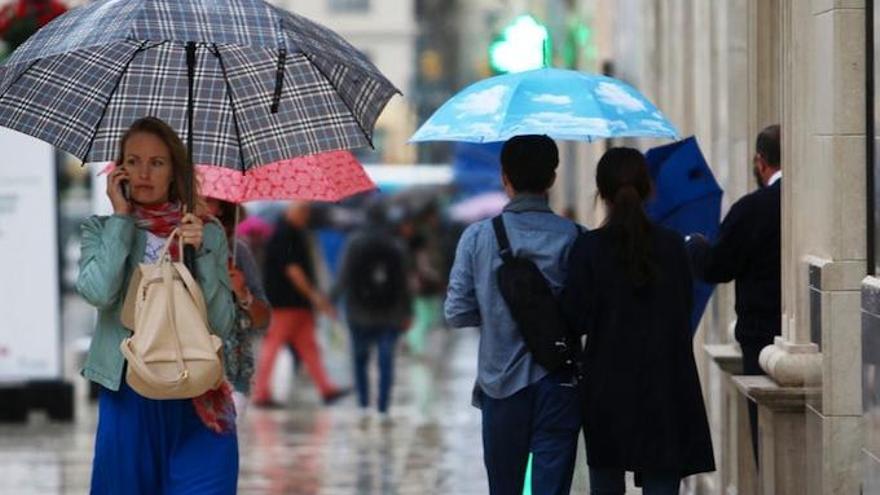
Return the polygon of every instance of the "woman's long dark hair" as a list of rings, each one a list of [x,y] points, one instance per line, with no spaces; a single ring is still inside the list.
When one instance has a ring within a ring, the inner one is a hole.
[[[609,207],[609,213],[604,223],[616,242],[616,250],[633,283],[638,287],[644,286],[652,282],[656,277],[657,268],[652,256],[651,223],[644,209],[644,202],[650,196],[652,189],[646,161],[642,153],[636,149],[620,147],[609,149],[600,160],[597,167],[596,180],[599,194]]]

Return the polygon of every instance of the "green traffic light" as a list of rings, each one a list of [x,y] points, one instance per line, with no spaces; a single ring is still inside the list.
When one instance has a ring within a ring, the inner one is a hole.
[[[589,41],[591,36],[591,31],[589,27],[583,24],[579,24],[575,30],[575,38],[578,45],[582,46],[586,45]]]
[[[521,15],[505,28],[502,32],[489,46],[489,57],[490,65],[494,71],[501,73],[519,72],[549,66],[551,39],[547,28],[530,15]]]

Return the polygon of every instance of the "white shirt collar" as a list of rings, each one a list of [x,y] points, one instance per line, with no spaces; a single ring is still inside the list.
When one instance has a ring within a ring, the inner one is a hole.
[[[771,187],[772,186],[777,182],[782,179],[782,170],[778,170],[773,176],[772,175],[768,182],[767,187]]]

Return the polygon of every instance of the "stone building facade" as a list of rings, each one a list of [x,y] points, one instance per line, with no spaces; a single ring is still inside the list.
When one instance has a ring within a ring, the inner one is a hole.
[[[415,147],[407,145],[407,141],[416,128],[416,116],[411,98],[416,67],[416,42],[418,27],[415,17],[416,0],[314,0],[306,1],[284,0],[267,0],[273,3],[317,22],[333,30],[366,54],[371,60],[403,94],[392,98],[377,122],[374,137],[378,153],[365,153],[358,156],[364,160],[392,163],[414,163],[416,156]]]
[[[880,422],[873,406],[874,367],[864,363],[880,362],[880,346],[869,345],[880,330],[880,281],[869,276],[869,225],[874,221],[867,200],[875,194],[867,182],[869,171],[867,151],[867,76],[866,49],[872,0],[724,0],[588,0],[577,3],[600,35],[597,65],[612,60],[617,76],[637,86],[675,122],[684,137],[695,134],[724,191],[724,208],[755,187],[750,171],[755,136],[764,126],[779,122],[783,128],[783,293],[782,336],[762,353],[762,365],[769,377],[740,377],[740,353],[730,331],[735,320],[732,286],[719,286],[694,343],[710,412],[719,471],[687,482],[694,493],[838,494],[880,493]],[[589,198],[593,164],[601,149],[582,145],[578,161],[588,163],[568,179],[584,184],[579,211],[583,220],[598,217]],[[751,458],[744,406],[749,399],[758,402],[760,414],[760,471]],[[644,148],[655,144],[643,141],[635,143]]]

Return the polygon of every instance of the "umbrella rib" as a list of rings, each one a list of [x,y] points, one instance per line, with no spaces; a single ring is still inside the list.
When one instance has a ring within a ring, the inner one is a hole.
[[[31,64],[15,78],[15,80],[10,83],[0,96],[0,101],[4,98],[10,89],[21,80],[21,78],[35,66],[41,59],[37,59],[29,63]]]
[[[96,124],[87,148],[81,159],[86,162],[91,151],[95,140],[108,109],[110,102],[117,92],[123,78],[127,72],[131,64],[136,56],[146,50],[147,41],[143,41],[137,49],[135,49],[131,56],[121,71],[119,76],[116,81],[113,88],[109,93],[107,99],[102,107],[101,116]]]
[[[279,51],[276,72],[276,84],[273,96],[273,100],[271,108],[271,114],[278,114],[280,102],[282,96],[284,83],[285,66],[287,55],[287,50],[283,48]]]
[[[340,99],[349,111],[350,114],[367,140],[371,148],[375,150],[375,148],[372,138],[357,118],[354,111],[346,100],[341,95],[340,91],[328,76],[321,68],[320,66],[312,61],[312,56],[304,50],[302,53],[304,54],[309,62],[327,82],[331,87],[335,89]]]
[[[245,173],[246,169],[246,163],[244,157],[244,144],[242,139],[237,114],[232,93],[232,87],[228,77],[227,70],[218,46],[214,43],[212,52],[217,57],[226,86],[227,92],[226,90],[230,106],[235,130],[238,143],[239,156],[242,173]]]

